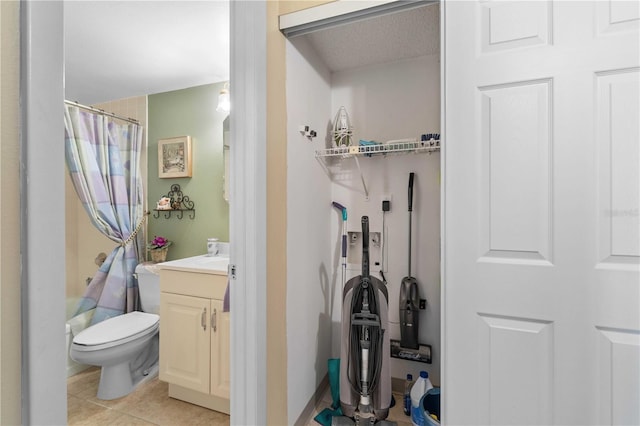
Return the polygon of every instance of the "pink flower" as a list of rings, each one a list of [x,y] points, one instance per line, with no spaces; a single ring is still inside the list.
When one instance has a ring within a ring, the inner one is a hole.
[[[149,243],[148,249],[153,250],[159,249],[170,246],[171,245],[171,241],[161,236],[155,236],[153,240]]]
[[[162,246],[166,244],[167,240],[163,237],[158,237],[156,236],[153,241],[153,245],[154,244],[158,246]]]

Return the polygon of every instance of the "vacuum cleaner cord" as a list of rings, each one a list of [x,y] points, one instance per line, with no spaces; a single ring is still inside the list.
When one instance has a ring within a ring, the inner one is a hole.
[[[369,355],[367,370],[369,372],[367,395],[371,395],[374,390],[376,390],[379,379],[382,366],[382,353],[383,331],[380,326],[364,326],[358,325],[352,327],[350,339],[350,344],[351,348],[348,366],[348,371],[353,372],[353,377],[349,376],[349,381],[354,391],[361,396],[364,390],[362,384],[361,368],[351,369],[351,364],[360,367],[362,360],[360,356],[362,348],[360,342],[365,340],[369,342]],[[351,307],[351,313],[358,312],[363,312],[363,301],[368,298],[369,313],[374,314],[378,314],[378,300],[375,288],[371,285],[364,286],[362,284],[355,287]],[[367,292],[366,298],[364,292]]]

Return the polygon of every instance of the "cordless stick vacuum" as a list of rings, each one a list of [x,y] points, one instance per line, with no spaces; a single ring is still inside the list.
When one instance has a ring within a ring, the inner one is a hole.
[[[400,293],[399,307],[401,340],[400,345],[405,348],[415,349],[419,348],[418,338],[419,300],[418,283],[415,277],[411,277],[412,227],[412,214],[414,173],[412,171],[409,176],[408,197],[409,226],[408,243],[408,275],[402,279]]]

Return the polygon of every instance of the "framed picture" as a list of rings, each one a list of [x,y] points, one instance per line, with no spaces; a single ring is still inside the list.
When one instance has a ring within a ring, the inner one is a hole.
[[[190,136],[177,137],[158,140],[158,162],[159,178],[171,178],[192,177],[192,161],[191,140]]]

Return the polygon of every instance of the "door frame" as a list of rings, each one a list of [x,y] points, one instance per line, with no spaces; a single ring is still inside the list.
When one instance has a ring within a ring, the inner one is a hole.
[[[22,333],[22,424],[66,423],[67,417],[64,335],[65,253],[63,194],[64,190],[64,143],[51,143],[52,135],[63,136],[63,113],[64,23],[62,1],[42,2],[22,1],[20,9],[22,128],[21,210],[24,220],[21,225],[22,267],[21,283]],[[231,263],[237,264],[237,276],[231,287],[232,336],[231,351],[239,356],[232,357],[231,371],[232,424],[260,424],[266,410],[266,360],[262,355],[266,340],[266,263],[265,258],[266,236],[266,139],[266,5],[262,2],[234,2],[230,3],[232,71],[234,114],[231,136],[235,143],[231,159],[233,169],[239,171],[232,176],[230,214]],[[42,244],[42,235],[47,235],[47,244]]]
[[[22,424],[64,424],[67,419],[65,332],[65,241],[64,176],[63,69],[64,58],[63,41],[63,3],[59,1],[46,2],[20,1],[20,58],[21,134],[20,207],[22,219],[20,224],[21,242],[21,292]]]
[[[446,119],[446,33],[445,29],[447,1],[440,1],[440,79],[441,83],[440,88],[440,100],[441,104],[440,111],[441,118],[440,125],[441,132],[440,139],[440,198],[440,271],[441,287],[440,308],[441,312],[440,317],[440,329],[441,333],[440,350],[440,385],[442,389],[446,389],[447,372],[446,368],[447,362],[446,347],[446,333],[445,320],[447,316],[447,312],[446,295],[447,291],[446,260],[446,224],[447,162],[447,145],[446,140],[447,136]],[[441,419],[447,419],[448,408],[446,391],[441,394]]]
[[[230,123],[231,150],[230,211],[230,263],[236,267],[236,277],[231,280],[231,393],[231,423],[239,425],[263,424],[267,411],[266,314],[266,157],[266,106],[267,96],[266,63],[267,5],[262,1],[230,1],[231,104],[233,113]]]

